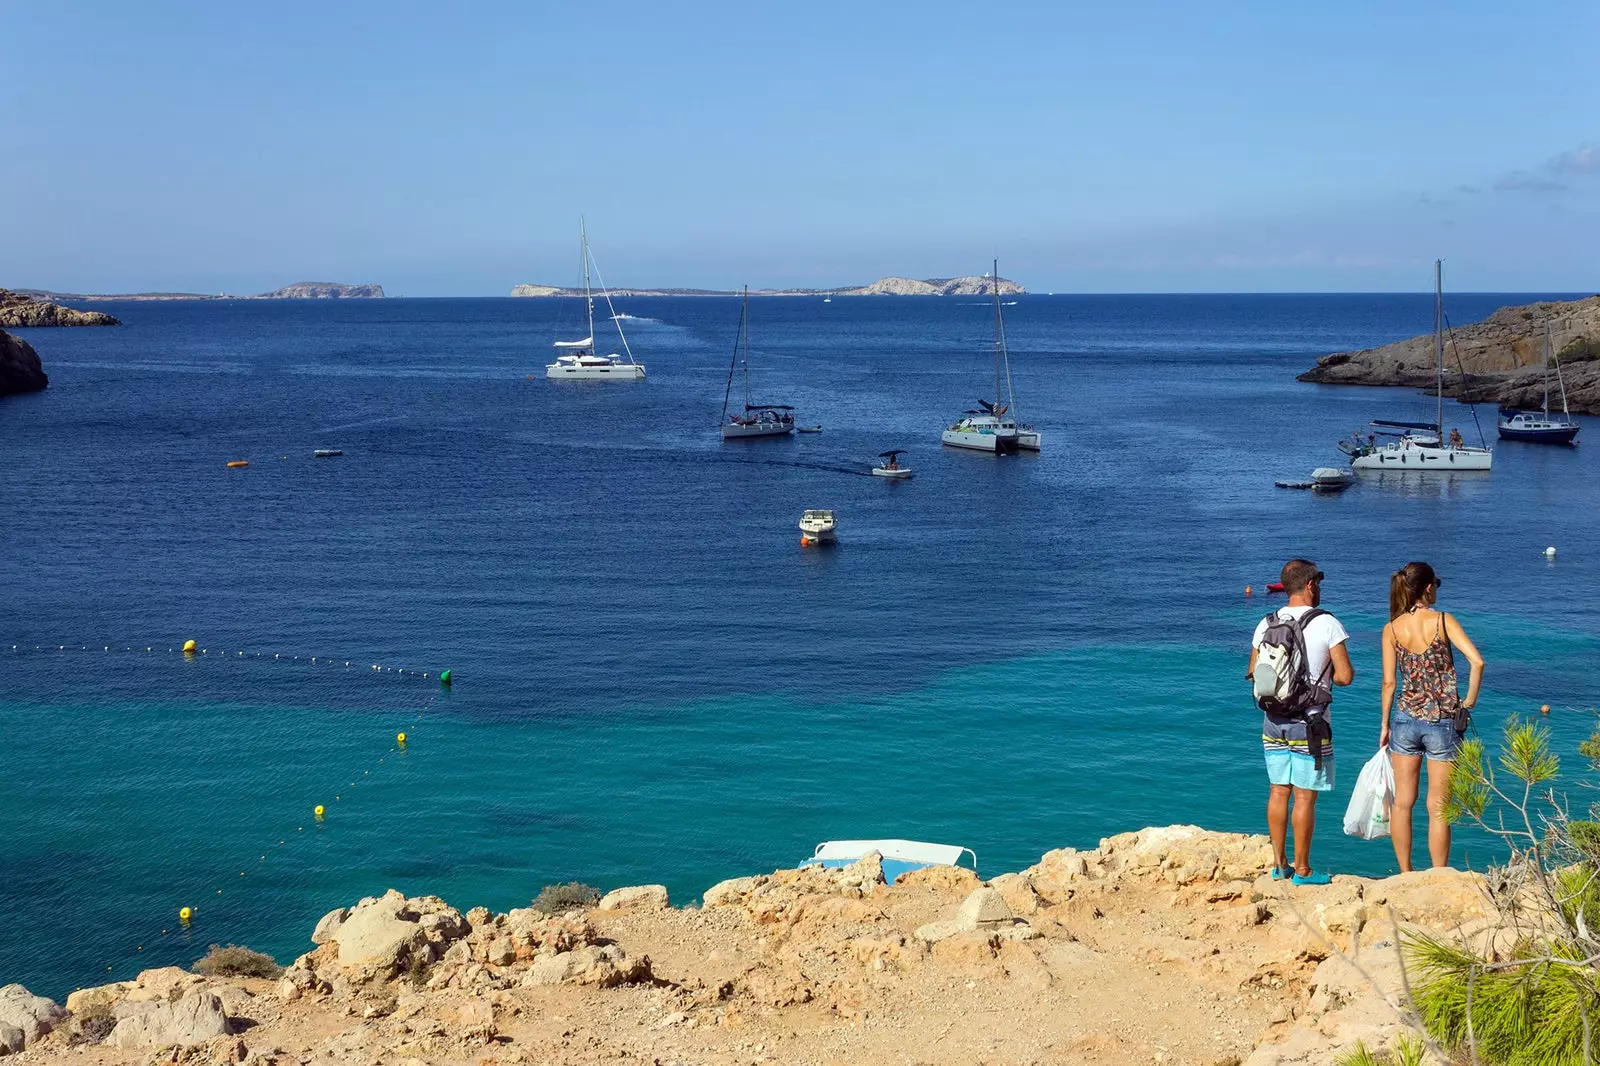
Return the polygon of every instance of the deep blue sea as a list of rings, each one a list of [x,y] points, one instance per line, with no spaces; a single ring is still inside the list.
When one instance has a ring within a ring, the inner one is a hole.
[[[1358,680],[1335,703],[1341,786],[1323,802],[1314,859],[1330,870],[1380,874],[1395,867],[1389,845],[1343,838],[1339,822],[1358,768],[1374,748],[1387,575],[1407,559],[1428,559],[1490,664],[1478,724],[1491,737],[1507,715],[1549,703],[1557,748],[1568,754],[1592,724],[1600,637],[1600,422],[1577,449],[1500,444],[1492,475],[1372,477],[1340,497],[1274,489],[1272,481],[1340,461],[1333,443],[1374,417],[1427,418],[1433,401],[1406,391],[1306,386],[1293,379],[1319,356],[1427,332],[1433,300],[1422,295],[1023,297],[1005,308],[1019,411],[1045,431],[1044,454],[1001,458],[940,448],[939,429],[992,390],[991,305],[980,299],[756,299],[750,306],[756,398],[791,404],[823,434],[723,444],[716,430],[740,306],[731,298],[617,300],[647,381],[586,385],[543,380],[552,339],[575,337],[577,302],[517,299],[105,304],[122,328],[25,330],[53,379],[49,390],[0,402],[0,977],[50,995],[201,955],[209,943],[244,943],[292,959],[322,912],[392,886],[503,910],[557,881],[664,882],[682,903],[721,878],[794,864],[825,838],[899,835],[972,846],[986,876],[1141,825],[1189,822],[1240,832],[1263,829],[1259,720],[1242,677],[1251,626],[1275,602],[1258,593],[1292,554],[1313,557],[1327,573],[1326,602],[1349,626]],[[841,525],[836,549],[801,549],[795,522],[805,507],[833,507]],[[903,484],[865,476],[875,454],[903,447],[917,477]],[[1452,295],[1458,324],[1534,295]],[[1457,861],[1490,858],[1487,840],[1460,833]],[[1471,410],[1450,403],[1446,418],[1476,442]],[[189,660],[173,650],[191,637],[207,651]]]

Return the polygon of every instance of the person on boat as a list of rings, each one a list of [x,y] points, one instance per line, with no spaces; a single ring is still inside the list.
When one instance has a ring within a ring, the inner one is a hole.
[[[1449,439],[1451,448],[1455,450],[1461,450],[1464,446],[1464,439],[1458,428],[1453,427],[1450,433]]]
[[[1333,686],[1349,686],[1355,675],[1345,646],[1349,634],[1333,614],[1320,609],[1323,574],[1312,561],[1296,558],[1285,564],[1280,578],[1289,604],[1263,619],[1255,630],[1246,678],[1253,678],[1262,641],[1273,621],[1307,619],[1300,630],[1305,653],[1303,669],[1320,686],[1331,676],[1331,683],[1321,690],[1325,701],[1309,709],[1304,716],[1288,718],[1265,713],[1262,736],[1269,786],[1267,820],[1274,853],[1273,878],[1291,878],[1295,884],[1328,884],[1331,875],[1313,870],[1310,859],[1317,795],[1332,790],[1334,783],[1332,732],[1329,717]],[[1291,821],[1291,798],[1294,852],[1292,865],[1287,854],[1287,839]]]
[[[1391,576],[1390,619],[1382,634],[1384,675],[1381,693],[1380,747],[1389,747],[1395,788],[1390,824],[1392,841],[1401,872],[1412,870],[1413,809],[1419,792],[1422,762],[1427,759],[1428,848],[1433,867],[1448,867],[1452,828],[1444,816],[1456,757],[1480,689],[1484,660],[1453,615],[1435,609],[1441,579],[1427,562],[1410,562]],[[1466,696],[1460,697],[1453,650],[1459,650],[1471,667]]]

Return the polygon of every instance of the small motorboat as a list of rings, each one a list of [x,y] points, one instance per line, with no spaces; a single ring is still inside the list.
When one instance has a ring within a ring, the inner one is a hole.
[[[1320,493],[1335,493],[1344,491],[1354,483],[1354,476],[1351,472],[1337,468],[1327,467],[1320,467],[1313,470],[1310,478],[1302,480],[1278,480],[1274,482],[1276,488],[1310,490]]]
[[[820,425],[804,425],[795,427],[795,431],[799,433],[821,433],[823,427]]]
[[[892,450],[880,454],[880,458],[886,460],[881,464],[872,468],[872,476],[894,479],[908,479],[913,476],[913,472],[910,468],[899,465],[898,456],[905,454],[904,450]]]
[[[828,509],[806,509],[803,514],[798,525],[802,534],[801,541],[802,545],[829,543],[835,541],[836,529],[836,520],[833,511]]]
[[[1280,582],[1266,584],[1266,590],[1269,594],[1276,593],[1284,593],[1284,585]]]
[[[314,449],[313,456],[319,458],[336,457],[343,456],[344,452],[340,449]]]
[[[899,839],[829,841],[818,844],[812,857],[802,862],[800,867],[815,866],[827,868],[840,868],[848,866],[873,853],[881,856],[884,880],[891,885],[904,873],[935,866],[959,866],[963,856],[970,857],[972,872],[977,873],[976,855],[971,849],[961,846]]]

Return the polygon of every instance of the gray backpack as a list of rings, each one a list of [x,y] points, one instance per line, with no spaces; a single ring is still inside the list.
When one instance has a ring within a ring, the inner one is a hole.
[[[1315,607],[1295,619],[1276,611],[1267,617],[1267,625],[1259,646],[1253,675],[1255,699],[1259,708],[1274,718],[1303,720],[1327,707],[1332,701],[1330,678],[1332,665],[1331,659],[1320,676],[1314,679],[1309,674],[1304,635],[1305,626],[1316,618],[1330,613]]]

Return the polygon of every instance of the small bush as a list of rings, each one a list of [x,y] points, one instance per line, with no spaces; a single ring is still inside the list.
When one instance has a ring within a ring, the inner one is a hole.
[[[1374,1053],[1363,1041],[1358,1041],[1354,1047],[1336,1060],[1336,1066],[1423,1066],[1426,1060],[1426,1048],[1423,1040],[1411,1035],[1401,1035],[1393,1050]]]
[[[117,1020],[111,1008],[105,1005],[99,1005],[74,1015],[69,1045],[98,1044],[104,1041],[115,1027]]]
[[[424,987],[429,978],[429,957],[427,952],[419,952],[412,955],[407,974],[409,980],[413,987],[419,989]]]
[[[193,965],[192,971],[207,976],[235,976],[265,978],[274,978],[282,974],[282,967],[270,956],[242,946],[232,945],[224,946],[212,945],[208,954]]]
[[[533,899],[530,905],[532,909],[547,915],[558,915],[574,909],[588,909],[596,905],[600,899],[600,893],[595,887],[574,881],[568,883],[544,887],[538,896]]]

